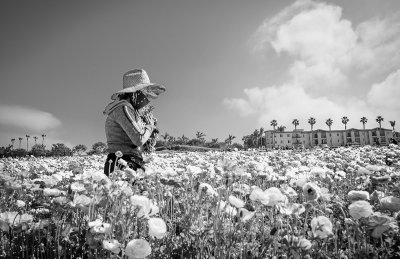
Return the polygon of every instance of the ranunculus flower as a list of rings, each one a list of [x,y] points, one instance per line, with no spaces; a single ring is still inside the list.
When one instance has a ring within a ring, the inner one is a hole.
[[[152,203],[149,199],[148,197],[139,195],[133,195],[130,199],[131,203],[133,206],[137,206],[140,208],[137,216],[139,217],[143,217],[143,216],[147,217],[152,207]]]
[[[121,156],[122,158],[123,154],[121,151],[116,151],[118,152],[115,152],[116,157],[120,158]]]
[[[361,201],[356,201],[352,203],[349,207],[349,212],[352,217],[356,219],[359,219],[363,217],[367,217],[371,215],[373,213],[372,206],[367,201],[359,200]]]
[[[72,191],[75,192],[81,192],[86,190],[84,185],[78,182],[75,182],[70,185],[72,186],[70,186]]]
[[[85,195],[75,195],[73,202],[75,205],[80,206],[87,206],[91,203],[92,199],[89,197]]]
[[[286,203],[287,201],[287,197],[281,193],[281,192],[278,188],[274,187],[272,187],[264,191],[264,195],[261,198],[261,203],[267,206],[272,206],[276,205],[280,203]]]
[[[62,193],[63,192],[57,189],[45,188],[44,187],[43,194],[45,196],[60,196]]]
[[[107,223],[103,223],[100,225],[96,226],[95,225],[92,229],[93,232],[99,234],[107,234],[111,233],[112,229],[111,228],[111,224]]]
[[[167,231],[167,227],[163,219],[161,218],[150,218],[148,222],[149,228],[149,235],[156,238],[160,239],[164,237],[166,235]]]
[[[312,183],[306,183],[303,187],[303,194],[307,200],[316,200],[320,197],[320,193],[321,193],[320,189],[316,184]]]
[[[246,203],[242,200],[232,195],[230,195],[229,198],[229,203],[235,207],[238,208],[243,208],[245,204]]]
[[[259,188],[257,187],[253,189],[251,193],[249,198],[251,199],[249,200],[256,201],[261,201],[261,200],[264,195],[264,192]]]
[[[398,231],[398,227],[395,219],[379,212],[375,212],[369,217],[368,218],[367,226],[372,230],[371,236],[375,238],[380,238],[384,232],[390,230],[394,230]]]
[[[286,203],[288,204],[283,204],[278,206],[280,213],[287,215],[295,215],[297,216],[305,212],[305,208],[304,205],[296,203]]]
[[[286,184],[283,185],[282,184],[280,189],[284,195],[286,195],[292,198],[297,197],[298,195],[296,191],[291,187]]]
[[[107,240],[103,240],[102,242],[104,250],[105,249],[112,252],[112,253],[117,254],[121,251],[121,246],[122,244],[117,241],[119,240],[114,239],[111,239]]]
[[[348,193],[348,197],[350,201],[363,200],[369,200],[369,193],[366,191],[359,191],[353,190]]]
[[[140,239],[132,239],[126,246],[125,251],[125,255],[128,256],[129,259],[135,259],[144,258],[150,255],[152,250],[151,249],[150,245],[146,240]]]
[[[255,213],[255,211],[248,211],[248,210],[244,208],[240,208],[238,213],[240,218],[242,222],[246,222],[252,218],[254,217]]]
[[[314,237],[325,238],[332,234],[332,224],[328,218],[324,216],[319,216],[317,217],[312,219],[311,224],[311,226]]]
[[[231,206],[225,202],[221,200],[220,203],[220,211],[224,212],[232,216],[232,215],[236,215],[237,211],[236,208],[235,208]]]
[[[16,203],[17,207],[21,208],[24,207],[26,206],[24,205],[26,205],[24,201],[20,200],[17,200]]]
[[[400,199],[396,197],[392,196],[387,196],[380,199],[380,202],[383,208],[387,209],[393,212],[398,212],[400,209]]]

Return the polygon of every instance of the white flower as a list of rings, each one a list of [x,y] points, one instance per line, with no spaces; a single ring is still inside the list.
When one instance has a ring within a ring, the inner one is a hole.
[[[303,186],[303,194],[307,200],[316,200],[320,197],[321,193],[321,191],[319,187],[316,184],[312,183],[308,183]]]
[[[71,190],[74,192],[80,192],[85,191],[85,186],[82,184],[78,182],[75,182],[71,184]]]
[[[369,200],[369,193],[366,191],[359,191],[353,190],[348,193],[348,197],[350,201],[363,200]]]
[[[129,259],[135,259],[144,258],[150,255],[152,250],[151,249],[150,245],[146,240],[140,239],[132,239],[127,245],[125,249],[125,255],[127,255]]]
[[[286,203],[287,201],[287,197],[284,195],[283,195],[279,189],[275,187],[272,187],[264,191],[264,194],[261,199],[261,203],[267,206],[273,206],[278,204],[279,203]]]
[[[243,208],[245,204],[246,203],[242,200],[232,195],[230,195],[229,198],[230,205],[231,203],[234,207],[239,208]]]
[[[85,195],[75,195],[73,202],[74,205],[79,206],[88,206],[91,202],[93,200],[89,197]]]
[[[139,195],[133,195],[130,199],[132,205],[140,208],[137,216],[140,217],[148,217],[148,215],[151,211],[152,206],[152,202],[150,201],[148,197]]]
[[[20,200],[17,200],[16,203],[17,207],[21,208],[24,207],[26,206],[24,205],[26,205],[24,201]]]
[[[311,224],[312,231],[314,235],[314,237],[325,238],[332,234],[332,224],[328,218],[324,216],[319,216],[317,217],[312,219]]]
[[[264,192],[259,188],[257,187],[253,189],[250,195],[250,199],[253,201],[261,201],[261,200],[264,195]]]
[[[57,189],[45,188],[43,191],[43,195],[46,196],[60,196],[63,192]]]
[[[121,250],[121,246],[122,244],[117,241],[119,240],[114,239],[111,239],[107,240],[103,240],[102,242],[103,248],[107,250],[113,252],[111,253],[118,254]]]
[[[167,227],[163,219],[161,218],[150,218],[148,222],[149,230],[149,235],[156,238],[160,239],[164,237],[166,235],[167,231]]]
[[[363,217],[367,217],[371,215],[373,213],[372,208],[372,206],[367,201],[359,200],[361,201],[356,201],[352,203],[349,207],[349,212],[352,217],[356,219],[359,219]]]

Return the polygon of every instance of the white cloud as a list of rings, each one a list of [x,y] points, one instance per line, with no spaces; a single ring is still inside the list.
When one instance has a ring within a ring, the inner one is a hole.
[[[367,96],[369,103],[375,107],[380,108],[386,110],[393,110],[400,111],[400,69],[395,72],[389,75],[383,82],[373,85]]]
[[[53,129],[61,125],[61,121],[52,114],[50,113],[27,107],[19,106],[0,105],[0,124],[8,126],[14,127],[25,130],[28,132],[39,133],[51,129]]]
[[[382,19],[376,17],[362,23],[354,28],[350,20],[342,18],[342,8],[338,6],[309,0],[298,1],[284,9],[275,16],[267,19],[256,31],[250,42],[254,51],[269,54],[271,50],[280,55],[285,54],[292,58],[292,62],[287,70],[288,78],[282,85],[248,88],[244,90],[244,98],[227,98],[223,101],[229,108],[239,111],[242,116],[254,115],[258,117],[259,126],[266,126],[273,119],[277,119],[279,124],[291,129],[291,123],[294,118],[300,119],[303,123],[302,128],[308,128],[307,119],[312,116],[317,119],[316,127],[326,128],[325,120],[331,117],[334,121],[334,128],[342,128],[340,117],[345,116],[350,118],[349,127],[360,127],[359,119],[363,116],[369,118],[371,127],[376,126],[374,122],[377,115],[387,116],[387,121],[400,118],[399,93],[400,72],[389,75],[394,69],[400,65],[400,16],[396,14]]]

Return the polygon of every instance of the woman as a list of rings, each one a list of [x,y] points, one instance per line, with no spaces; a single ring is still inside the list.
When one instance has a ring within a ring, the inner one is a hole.
[[[115,93],[111,97],[112,101],[105,109],[104,113],[107,117],[105,124],[105,130],[108,148],[108,153],[104,168],[104,172],[107,176],[114,171],[115,163],[117,159],[116,152],[119,151],[124,155],[121,158],[127,162],[129,167],[135,170],[139,168],[144,168],[144,163],[142,155],[144,145],[149,141],[154,140],[154,134],[158,133],[156,126],[156,119],[151,116],[151,112],[144,112],[151,99],[157,98],[159,94],[165,92],[165,87],[161,85],[151,83],[145,70],[141,69],[135,69],[127,72],[123,76],[123,89]]]

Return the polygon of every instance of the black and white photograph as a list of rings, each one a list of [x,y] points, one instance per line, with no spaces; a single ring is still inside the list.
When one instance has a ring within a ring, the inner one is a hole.
[[[136,0],[3,0],[0,11],[0,259],[94,259],[101,258],[124,259],[334,259],[381,259],[400,258],[400,0]]]

